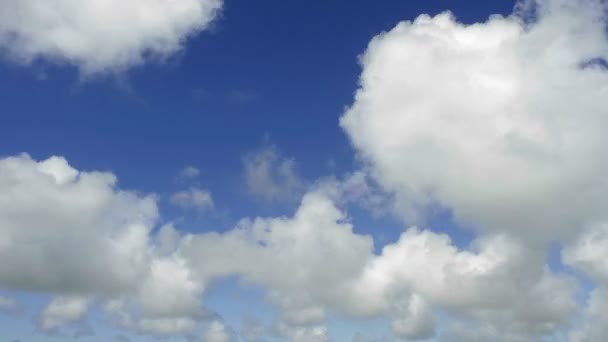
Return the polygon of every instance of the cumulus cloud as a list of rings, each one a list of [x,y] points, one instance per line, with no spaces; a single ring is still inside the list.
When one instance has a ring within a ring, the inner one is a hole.
[[[63,158],[54,157],[38,162],[25,155],[0,159],[0,260],[0,286],[11,289],[63,293],[85,293],[90,292],[111,294],[132,288],[139,280],[147,265],[148,234],[158,216],[155,198],[115,189],[116,179],[113,174],[101,172],[81,172],[71,167]],[[95,254],[94,258],[82,257]]]
[[[280,310],[275,333],[290,341],[326,341],[328,337],[327,320],[333,314],[361,318],[384,317],[390,320],[393,333],[404,338],[421,339],[438,336],[436,310],[445,310],[450,318],[471,320],[500,332],[507,331],[534,338],[555,331],[570,319],[576,308],[573,298],[576,287],[568,276],[553,273],[544,263],[544,254],[518,239],[501,234],[479,237],[467,250],[455,247],[448,236],[410,227],[397,242],[386,245],[380,254],[374,254],[373,238],[355,233],[344,211],[337,207],[329,190],[318,187],[305,195],[293,216],[244,218],[232,229],[222,233],[184,234],[167,224],[152,234],[157,223],[156,198],[117,189],[115,176],[107,173],[79,171],[71,167],[64,158],[54,157],[38,162],[25,155],[0,159],[0,184],[5,191],[0,192],[0,225],[2,240],[0,254],[9,264],[0,266],[0,286],[19,290],[33,290],[59,294],[41,314],[41,328],[51,330],[82,320],[91,302],[99,301],[110,320],[120,327],[141,333],[165,336],[204,336],[210,329],[219,336],[217,324],[204,324],[214,316],[200,302],[209,285],[226,277],[237,277],[245,284],[254,284],[266,289],[267,299]],[[81,258],[94,250],[97,258]]]
[[[565,327],[577,311],[575,279],[549,271],[545,261],[549,241],[563,241],[566,247],[562,253],[564,261],[589,275],[603,287],[608,279],[605,260],[608,183],[603,179],[608,165],[601,156],[608,145],[603,129],[608,123],[604,98],[608,90],[608,74],[604,66],[608,53],[608,42],[605,29],[606,2],[590,0],[575,1],[543,0],[519,2],[512,16],[493,16],[487,22],[470,25],[461,24],[449,12],[435,16],[421,15],[373,38],[361,59],[362,73],[355,99],[340,121],[373,178],[387,191],[395,196],[394,211],[408,222],[424,222],[430,208],[442,207],[451,211],[458,222],[479,232],[470,250],[458,250],[442,237],[429,232],[412,230],[405,233],[397,244],[387,246],[368,271],[378,268],[375,280],[392,273],[384,282],[404,285],[432,305],[446,308],[456,321],[441,336],[447,340],[470,340],[525,341],[554,335],[559,327]],[[603,299],[599,289],[590,300],[587,319],[597,317]],[[580,340],[599,341],[600,333],[587,331],[577,334]]]
[[[437,333],[433,308],[441,308],[454,313],[455,317],[475,320],[504,332],[513,331],[526,336],[540,336],[553,331],[571,319],[577,308],[574,298],[577,287],[570,277],[550,272],[544,261],[544,255],[522,242],[502,235],[490,236],[476,240],[470,250],[461,250],[454,246],[447,236],[412,228],[405,232],[398,242],[385,246],[381,255],[374,255],[372,238],[354,233],[345,216],[322,191],[306,194],[293,218],[259,218],[243,221],[233,230],[223,234],[214,233],[188,236],[179,250],[185,258],[192,261],[196,271],[204,280],[236,275],[246,282],[262,286],[269,290],[269,299],[282,310],[283,330],[306,334],[325,321],[329,314],[337,313],[352,317],[369,317],[384,316],[391,320],[394,333],[405,338],[420,339],[433,337]]]
[[[589,61],[608,57],[604,20],[605,5],[593,0],[574,1],[544,0],[526,5],[536,9],[534,20],[522,8],[510,17],[494,16],[484,23],[469,25],[460,24],[449,12],[435,16],[421,15],[413,21],[401,22],[395,28],[374,38],[361,58],[362,74],[354,102],[341,119],[341,124],[348,134],[353,144],[372,170],[375,179],[399,198],[397,212],[411,221],[425,216],[425,208],[438,205],[450,209],[458,220],[481,231],[509,231],[531,239],[546,240],[568,236],[589,222],[606,219],[607,186],[603,178],[608,166],[605,158],[598,158],[608,145],[603,129],[608,124],[604,100],[608,85],[608,73],[601,67],[582,67]]]
[[[169,0],[153,0],[113,1],[101,0],[84,1],[74,0],[51,0],[47,1],[27,0],[20,1],[2,0],[0,4],[0,52],[4,52],[10,59],[26,64],[39,59],[74,65],[84,74],[104,73],[121,71],[153,59],[157,60],[166,58],[181,50],[185,41],[191,36],[207,28],[217,15],[222,6],[222,0],[182,0],[177,2]]]
[[[243,159],[245,170],[245,178],[249,192],[254,196],[263,200],[270,201],[293,200],[303,193],[304,183],[299,176],[296,170],[295,160],[283,157],[274,145],[269,145],[259,149],[245,156]]]
[[[86,314],[90,301],[101,300],[107,313],[121,327],[152,334],[188,333],[196,328],[204,315],[204,310],[198,304],[203,286],[175,251],[180,235],[169,225],[163,226],[155,236],[151,232],[158,222],[156,197],[117,189],[115,176],[109,173],[80,171],[70,166],[64,158],[52,157],[43,161],[34,161],[28,154],[0,159],[0,257],[3,261],[0,265],[0,288],[58,294],[42,313],[39,320],[41,330],[54,330],[78,320]]]

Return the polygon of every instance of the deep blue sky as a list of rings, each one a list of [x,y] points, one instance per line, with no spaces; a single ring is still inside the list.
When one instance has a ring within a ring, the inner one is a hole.
[[[180,166],[195,165],[204,170],[204,177],[216,191],[232,187],[241,170],[240,156],[262,143],[266,136],[287,155],[295,157],[302,175],[312,178],[328,173],[327,164],[330,159],[336,160],[339,170],[350,170],[353,153],[337,123],[345,107],[351,103],[360,70],[357,59],[373,36],[421,13],[436,13],[450,8],[463,23],[482,20],[492,13],[510,13],[513,1],[464,2],[460,1],[294,1],[268,0],[261,2],[229,0],[220,19],[213,30],[192,38],[181,55],[167,62],[154,65],[147,64],[117,79],[98,79],[81,83],[76,70],[67,66],[54,66],[43,62],[27,68],[4,63],[0,64],[0,156],[26,151],[38,159],[53,154],[63,155],[79,169],[112,169],[119,177],[122,186],[161,192]]]

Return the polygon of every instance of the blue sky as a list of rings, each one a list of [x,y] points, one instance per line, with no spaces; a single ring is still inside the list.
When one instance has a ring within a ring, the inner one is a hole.
[[[276,145],[285,158],[295,158],[300,175],[311,182],[321,177],[349,172],[358,168],[355,154],[338,122],[346,107],[351,104],[360,72],[358,60],[372,37],[404,20],[410,20],[422,13],[436,14],[450,9],[463,22],[483,21],[491,14],[512,12],[513,2],[496,1],[479,4],[454,4],[444,1],[419,2],[387,1],[379,7],[368,1],[294,4],[274,1],[262,7],[246,2],[234,1],[225,4],[222,13],[209,30],[189,39],[183,50],[163,63],[150,63],[117,75],[104,75],[82,81],[75,67],[42,60],[26,67],[5,62],[0,65],[4,76],[0,86],[4,95],[0,152],[4,156],[25,152],[40,160],[55,154],[63,156],[79,169],[110,171],[118,175],[121,187],[156,193],[170,193],[180,186],[175,180],[180,169],[190,165],[202,169],[201,183],[212,191],[216,200],[224,210],[229,210],[232,221],[221,222],[226,227],[243,216],[277,212],[274,208],[251,200],[243,186],[242,156],[266,145]]]
[[[608,144],[601,128],[608,123],[602,99],[608,89],[606,71],[605,3],[593,0],[485,1],[351,1],[309,2],[222,0],[186,0],[179,9],[168,1],[50,1],[45,6],[29,0],[16,5],[0,0],[0,193],[0,257],[6,260],[0,270],[0,339],[10,341],[117,340],[146,341],[151,339],[221,341],[600,341],[606,332],[588,322],[608,322],[605,255],[608,245],[606,163],[596,159]],[[580,67],[587,60],[601,61],[596,66]]]
[[[420,14],[451,10],[464,22],[484,21],[491,13],[511,13],[513,1],[492,1],[481,4],[456,4],[445,1],[412,2],[386,1],[379,5],[369,1],[322,3],[288,3],[273,0],[261,7],[244,0],[225,3],[222,15],[209,30],[189,39],[183,51],[164,63],[140,66],[116,78],[111,76],[80,82],[77,70],[67,65],[58,66],[42,61],[26,68],[7,63],[2,64],[3,115],[2,120],[2,155],[27,152],[39,159],[54,154],[64,155],[82,169],[108,169],[117,173],[123,186],[150,191],[167,191],[174,174],[182,167],[193,165],[202,168],[217,194],[239,190],[229,188],[241,174],[241,156],[268,139],[288,155],[295,157],[303,175],[312,180],[328,173],[327,162],[334,160],[338,172],[353,169],[353,152],[347,139],[337,123],[345,108],[351,103],[360,71],[357,59],[374,35],[390,29],[400,21],[414,18]]]

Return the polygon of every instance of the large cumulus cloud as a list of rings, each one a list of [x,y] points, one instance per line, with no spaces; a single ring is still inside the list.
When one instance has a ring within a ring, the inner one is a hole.
[[[430,302],[450,310],[458,317],[476,317],[471,321],[454,323],[444,330],[443,338],[469,340],[533,340],[535,335],[555,336],[557,326],[568,327],[568,316],[575,312],[577,304],[572,298],[568,277],[552,275],[545,263],[549,243],[556,241],[565,246],[562,260],[592,277],[598,287],[588,301],[587,322],[600,318],[605,305],[606,267],[605,257],[608,184],[605,180],[608,163],[602,156],[608,145],[605,129],[608,119],[605,100],[608,89],[606,19],[606,2],[590,0],[572,1],[542,0],[520,2],[512,16],[493,16],[487,22],[470,25],[461,24],[449,12],[434,16],[422,15],[374,38],[361,58],[362,72],[354,102],[340,120],[370,174],[386,190],[396,196],[394,211],[408,222],[422,222],[436,206],[448,209],[462,226],[471,227],[479,234],[473,245],[480,250],[476,256],[463,251],[443,257],[449,249],[433,251],[427,259],[412,256],[415,244],[403,249],[404,259],[417,264],[412,270],[398,262],[400,283],[409,283]],[[603,331],[589,323],[570,335],[574,340],[599,341]],[[389,245],[380,258],[399,254]],[[525,304],[533,299],[546,303],[534,309]],[[413,276],[420,272],[427,274],[419,287]],[[454,292],[437,291],[444,280]],[[487,300],[494,302],[496,311],[489,314]],[[434,268],[433,263],[450,260],[444,267]]]
[[[530,23],[530,12],[520,12],[508,17],[494,16],[484,23],[469,25],[459,24],[451,14],[445,13],[433,17],[422,15],[412,22],[402,22],[393,29],[374,38],[361,59],[363,70],[355,101],[340,121],[354,145],[371,167],[376,178],[388,190],[396,193],[401,201],[396,210],[410,219],[419,219],[429,205],[440,205],[450,209],[461,222],[483,231],[510,231],[533,239],[545,240],[567,236],[588,223],[606,219],[608,188],[603,176],[608,168],[606,158],[600,158],[608,144],[604,129],[608,123],[605,100],[608,89],[608,76],[600,61],[608,56],[603,17],[605,6],[596,1],[579,1],[543,0],[536,5],[536,18]]]
[[[115,188],[116,178],[111,173],[95,172],[80,172],[69,166],[63,158],[53,157],[39,163],[25,154],[0,160],[0,257],[3,261],[0,265],[0,282],[3,287],[36,291],[83,293],[91,292],[111,294],[131,289],[143,274],[148,261],[148,234],[158,215],[155,199],[150,196],[140,196],[133,192],[121,191]]]
[[[208,27],[222,6],[222,0],[136,0],[128,1],[114,0],[110,1],[104,0],[83,1],[75,0],[51,0],[47,1],[29,0],[18,1],[2,0],[0,4],[0,52],[5,52],[10,58],[22,63],[28,63],[37,59],[42,59],[75,65],[85,74],[120,71],[142,63],[151,58],[156,59],[165,58],[179,51],[187,38]]]

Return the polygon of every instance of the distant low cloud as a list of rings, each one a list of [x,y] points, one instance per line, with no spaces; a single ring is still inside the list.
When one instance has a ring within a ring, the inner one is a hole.
[[[178,178],[182,180],[191,180],[197,178],[201,173],[201,171],[197,168],[193,166],[188,166],[180,170],[178,174]]]
[[[276,146],[272,145],[267,145],[246,155],[243,159],[245,178],[248,190],[251,195],[259,199],[267,201],[274,201],[293,200],[300,196],[304,188],[304,182],[297,173],[295,160],[283,157],[279,152]]]
[[[7,297],[1,296],[0,297],[0,313],[13,313],[17,311],[19,311],[20,307],[18,303],[15,299]]]
[[[210,323],[206,330],[204,334],[204,341],[209,342],[226,342],[237,341],[234,337],[232,332],[220,321],[215,320]]]
[[[8,58],[22,64],[27,64],[38,59],[57,63],[74,65],[85,75],[123,71],[151,60],[162,60],[180,51],[188,38],[207,28],[222,8],[223,0],[182,0],[178,1],[164,0],[125,0],[48,0],[44,1],[30,0],[0,0],[0,52],[4,52]]]
[[[170,202],[172,204],[185,209],[190,209],[203,210],[212,209],[214,206],[213,198],[210,192],[196,187],[191,187],[191,188],[173,193],[170,197]]]

